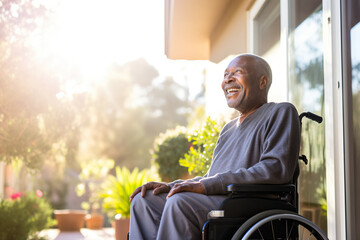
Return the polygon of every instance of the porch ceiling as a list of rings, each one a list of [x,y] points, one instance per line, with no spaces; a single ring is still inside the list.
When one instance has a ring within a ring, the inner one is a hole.
[[[207,60],[210,58],[210,40],[212,32],[221,18],[231,0],[165,0],[165,53],[169,59]]]

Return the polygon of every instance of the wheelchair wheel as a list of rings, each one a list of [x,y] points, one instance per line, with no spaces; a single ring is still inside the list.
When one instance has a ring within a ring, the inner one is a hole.
[[[321,229],[309,220],[293,212],[282,210],[268,210],[260,213],[252,217],[245,222],[237,231],[232,238],[232,240],[243,239],[241,240],[260,239],[309,239],[326,240],[328,239]]]

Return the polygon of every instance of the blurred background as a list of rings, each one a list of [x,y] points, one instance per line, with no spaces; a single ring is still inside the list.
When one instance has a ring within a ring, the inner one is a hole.
[[[203,119],[204,70],[209,61],[168,60],[164,53],[164,1],[109,1],[33,0],[5,0],[0,3],[0,149],[5,178],[0,196],[7,198],[16,191],[25,191],[38,188],[43,190],[55,209],[65,208],[76,209],[81,207],[81,202],[89,196],[79,197],[76,193],[76,186],[86,178],[90,178],[88,170],[79,177],[83,169],[91,163],[108,159],[113,160],[114,164],[102,170],[114,175],[114,166],[124,166],[131,170],[137,167],[141,169],[152,167],[152,151],[155,139],[161,132],[179,125],[184,126]],[[101,161],[100,166],[92,167],[98,169],[104,166]]]

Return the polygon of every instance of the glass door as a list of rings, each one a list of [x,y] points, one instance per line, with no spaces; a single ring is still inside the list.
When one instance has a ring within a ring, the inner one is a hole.
[[[347,235],[348,239],[354,239],[360,235],[360,230],[359,226],[360,220],[360,179],[359,175],[360,167],[359,161],[360,157],[360,79],[360,48],[359,44],[360,40],[360,0],[350,0],[342,2],[342,9],[344,9],[342,19],[343,34],[342,39],[343,43],[342,47],[344,64],[343,65],[343,73],[345,104],[345,156],[347,165],[346,170],[346,185],[347,189],[346,193],[347,203]]]
[[[324,81],[323,58],[322,25],[322,2],[317,0],[304,0],[300,1],[289,1],[289,8],[288,59],[289,69],[288,83],[289,89],[289,101],[295,105],[300,113],[309,111],[319,115],[324,116]],[[327,230],[327,213],[326,190],[325,140],[325,123],[320,124],[303,118],[302,133],[302,140],[300,153],[306,155],[309,160],[308,166],[300,161],[299,192],[299,206],[300,214],[306,217],[323,229],[325,233]]]

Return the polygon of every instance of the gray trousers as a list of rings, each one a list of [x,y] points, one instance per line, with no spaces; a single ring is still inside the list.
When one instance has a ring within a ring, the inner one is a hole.
[[[183,192],[175,194],[167,200],[166,199],[167,194],[153,195],[152,190],[148,190],[144,198],[139,194],[136,195],[131,204],[130,233],[130,240],[152,239],[165,240],[188,239],[201,239],[201,232],[203,224],[206,222],[208,212],[214,209],[218,209],[219,204],[228,196],[224,195],[213,195],[209,196],[201,194],[189,192]]]

